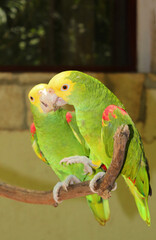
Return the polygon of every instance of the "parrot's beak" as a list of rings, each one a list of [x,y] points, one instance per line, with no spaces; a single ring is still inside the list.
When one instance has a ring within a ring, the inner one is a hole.
[[[40,91],[40,104],[43,111],[43,112],[47,113],[51,111],[55,111],[59,109],[62,106],[66,104],[66,102],[61,98],[56,95],[52,89],[49,89],[48,91],[45,89]]]
[[[50,88],[47,90],[47,94],[49,97],[50,100],[51,98],[51,104],[56,107],[61,107],[67,104],[67,102],[62,99],[62,98],[57,96],[52,88]]]

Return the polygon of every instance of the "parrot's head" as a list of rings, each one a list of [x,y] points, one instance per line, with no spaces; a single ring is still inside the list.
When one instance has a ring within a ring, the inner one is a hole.
[[[51,111],[55,111],[62,106],[63,106],[64,100],[59,98],[59,97],[55,95],[57,94],[53,94],[49,91],[47,91],[47,84],[39,84],[35,86],[30,90],[30,91],[28,95],[29,100],[31,104],[32,108],[34,107],[39,110],[39,112],[43,113],[47,113]],[[57,106],[56,104],[57,101]]]
[[[85,100],[86,98],[86,93],[87,95],[87,96],[92,95],[93,90],[94,92],[94,87],[92,87],[95,79],[93,81],[93,77],[78,71],[64,71],[66,72],[62,72],[54,76],[50,81],[48,85],[48,88],[51,93],[54,93],[68,103],[75,106],[78,104],[79,104]]]
[[[45,104],[41,103],[40,98],[44,91],[46,91],[47,85],[48,84],[39,84],[35,86],[30,90],[30,91],[28,95],[29,100],[32,107],[34,107],[40,111],[41,112],[43,112],[42,105],[43,105]]]

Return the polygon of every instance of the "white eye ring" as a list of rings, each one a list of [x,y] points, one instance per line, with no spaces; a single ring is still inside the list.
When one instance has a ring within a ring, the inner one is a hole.
[[[69,84],[64,84],[63,86],[62,84],[61,91],[67,91],[69,88]]]
[[[31,96],[30,97],[30,101],[34,102],[35,99]]]

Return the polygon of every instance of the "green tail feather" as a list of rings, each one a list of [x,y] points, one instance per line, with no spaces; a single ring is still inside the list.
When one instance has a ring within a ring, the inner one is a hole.
[[[107,221],[108,221],[110,217],[110,213],[109,202],[108,200],[104,200],[99,196],[96,194],[92,194],[94,195],[90,195],[86,196],[88,204],[89,204],[89,206],[93,213],[95,218],[100,224],[104,226]]]
[[[147,225],[150,226],[150,214],[148,206],[148,196],[144,196],[139,192],[137,188],[130,179],[129,179],[124,176],[123,176],[127,184],[128,185],[131,192],[135,199],[136,204],[140,215],[143,220],[146,221]]]

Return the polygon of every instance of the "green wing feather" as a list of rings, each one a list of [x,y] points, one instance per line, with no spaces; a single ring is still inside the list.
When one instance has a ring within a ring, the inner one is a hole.
[[[113,137],[118,127],[124,124],[128,124],[130,131],[130,137],[127,146],[125,161],[121,174],[122,174],[130,190],[134,197],[140,214],[142,218],[146,221],[149,226],[150,224],[150,215],[147,202],[148,198],[148,195],[151,195],[151,188],[149,183],[150,179],[149,180],[148,164],[144,154],[143,145],[139,134],[133,122],[125,110],[118,107],[114,105],[110,105],[105,110],[103,114],[102,123],[103,127],[102,128],[101,136],[105,147],[105,152],[108,158],[112,158],[113,154]]]
[[[49,165],[48,161],[46,159],[40,149],[37,138],[36,129],[34,123],[32,123],[31,128],[31,139],[32,147],[34,151],[37,156],[38,157],[44,162],[48,164]]]

